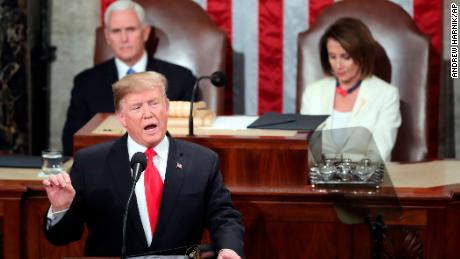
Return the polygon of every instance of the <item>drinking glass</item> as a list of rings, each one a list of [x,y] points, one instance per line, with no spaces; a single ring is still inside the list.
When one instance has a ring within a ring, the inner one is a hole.
[[[43,174],[48,175],[53,174],[57,174],[63,171],[63,161],[62,152],[58,150],[52,149],[42,150],[42,167],[41,169]]]

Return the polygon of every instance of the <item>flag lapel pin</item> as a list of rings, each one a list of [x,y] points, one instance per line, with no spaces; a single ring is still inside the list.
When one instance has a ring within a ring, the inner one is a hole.
[[[181,163],[177,162],[176,164],[176,168],[181,169],[183,168],[183,165]]]

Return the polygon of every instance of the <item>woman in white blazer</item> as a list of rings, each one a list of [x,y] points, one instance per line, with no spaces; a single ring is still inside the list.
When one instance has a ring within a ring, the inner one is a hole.
[[[401,121],[398,89],[373,75],[376,52],[376,43],[366,25],[356,18],[341,18],[329,27],[320,39],[320,52],[322,68],[327,77],[307,86],[304,91],[301,104],[301,113],[312,115],[331,115],[318,129],[322,129],[322,153],[327,156],[341,155],[345,158],[356,160],[367,157],[368,158],[389,161],[391,157],[391,153]]]

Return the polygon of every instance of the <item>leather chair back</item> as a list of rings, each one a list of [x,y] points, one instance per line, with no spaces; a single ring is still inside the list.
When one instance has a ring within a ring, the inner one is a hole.
[[[226,33],[222,31],[215,25],[206,12],[199,5],[192,1],[188,0],[138,0],[137,2],[144,7],[147,21],[153,28],[149,39],[146,45],[147,51],[149,55],[153,55],[157,58],[186,67],[192,71],[197,78],[201,76],[207,76],[218,70],[225,71]],[[209,108],[218,114],[222,114],[224,109],[224,89],[215,87],[207,80],[203,80],[200,84],[200,90],[202,99],[206,102]],[[103,29],[99,27],[96,30],[96,43],[94,57],[94,63],[97,64],[114,56],[104,37]]]
[[[392,154],[392,161],[420,161],[426,159],[428,147],[427,140],[427,97],[429,66],[429,39],[419,31],[411,17],[398,5],[389,1],[379,0],[346,0],[335,3],[324,10],[318,17],[314,25],[307,31],[300,33],[298,39],[298,56],[297,95],[296,110],[300,110],[301,96],[306,86],[324,77],[321,66],[319,52],[319,41],[326,28],[341,17],[352,17],[360,19],[368,26],[374,37],[380,45],[377,56],[375,74],[384,80],[399,87],[402,122]]]

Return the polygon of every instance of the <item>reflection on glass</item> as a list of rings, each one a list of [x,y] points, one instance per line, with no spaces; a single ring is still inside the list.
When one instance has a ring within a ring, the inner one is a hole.
[[[357,167],[355,171],[354,170],[354,175],[358,177],[361,181],[366,181],[371,177],[375,170],[375,168],[370,159],[363,159]]]
[[[330,159],[326,159],[324,164],[320,166],[319,171],[321,175],[321,178],[325,181],[329,181],[337,172],[337,170],[333,162],[334,161]]]
[[[364,159],[369,159],[374,162],[382,162],[384,161],[381,156],[378,148],[370,131],[363,127],[354,127],[352,128],[347,128],[315,131],[310,137],[309,142],[310,151],[315,163],[318,163],[324,159],[349,159],[353,162],[358,162]],[[346,136],[346,140],[340,146],[333,140],[333,136],[338,134]]]

